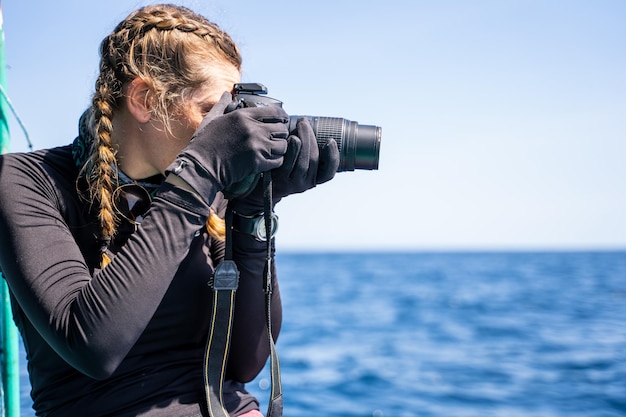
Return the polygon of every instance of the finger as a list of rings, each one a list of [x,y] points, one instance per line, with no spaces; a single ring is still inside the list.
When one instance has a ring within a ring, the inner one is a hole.
[[[257,149],[257,157],[255,162],[256,166],[255,173],[264,172],[280,168],[283,163],[285,154],[287,150],[287,141],[283,139],[270,139],[265,141],[262,149]]]
[[[280,138],[272,135],[269,141],[269,153],[268,157],[274,158],[279,157],[281,158],[281,165],[282,163],[282,158],[286,153],[288,149],[288,141],[284,138]],[[279,168],[276,166],[272,168]]]
[[[202,121],[197,130],[201,129],[214,119],[219,116],[224,114],[226,108],[232,101],[232,96],[230,92],[225,91],[220,98],[216,104],[212,106],[212,107]]]
[[[277,171],[279,176],[284,176],[289,177],[291,176],[300,153],[301,152],[302,142],[297,136],[293,135],[287,139],[287,149],[284,155],[283,163]]]
[[[339,166],[340,158],[337,142],[333,139],[329,139],[320,149],[319,162],[317,172],[317,184],[321,184],[332,179],[336,173]]]
[[[263,116],[255,118],[259,121],[265,123],[278,123],[286,125],[289,121],[289,119],[278,116]]]
[[[240,109],[236,111],[245,111],[248,116],[259,121],[266,123],[280,123],[287,124],[289,121],[289,117],[285,111],[281,107],[273,106],[264,106],[262,107],[255,107]]]
[[[206,116],[212,115],[213,117],[224,114],[225,111],[229,104],[231,104],[233,100],[232,96],[230,92],[225,91],[220,98],[216,104],[214,104]]]
[[[300,118],[296,124],[296,131],[302,142],[302,148],[294,171],[294,175],[298,173],[300,177],[305,179],[308,177],[315,177],[317,168],[318,151],[316,139],[314,132],[307,118]]]
[[[286,123],[282,121],[263,122],[264,127],[270,131],[273,138],[286,139],[289,137],[289,133],[288,128]]]
[[[271,137],[281,139],[286,139],[289,137],[288,126],[289,118],[281,107],[265,107],[261,108],[257,107],[258,108],[247,108],[242,110],[252,110],[247,113],[247,116],[253,118],[258,122],[264,124],[264,128],[270,130]]]
[[[270,133],[270,136],[275,139],[282,139],[284,140],[288,139],[289,135],[287,131],[286,130],[284,131],[274,131]]]

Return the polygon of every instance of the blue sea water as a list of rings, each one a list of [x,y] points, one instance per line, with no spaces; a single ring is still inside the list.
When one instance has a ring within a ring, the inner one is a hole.
[[[607,417],[626,416],[626,252],[566,252],[512,253],[343,253],[279,254],[277,258],[285,318],[277,347],[280,355],[286,417],[431,417],[557,417]],[[260,398],[264,411],[269,393],[267,368],[248,388]],[[24,416],[29,416],[28,387],[24,387]]]

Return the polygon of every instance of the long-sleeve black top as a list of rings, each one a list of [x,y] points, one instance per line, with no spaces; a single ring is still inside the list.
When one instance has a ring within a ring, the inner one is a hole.
[[[209,205],[194,194],[165,182],[160,187],[145,218],[137,230],[123,222],[110,250],[116,255],[107,267],[99,270],[100,246],[97,217],[77,190],[78,170],[74,164],[70,146],[0,157],[0,268],[9,285],[14,318],[25,343],[35,411],[39,416],[205,416],[202,364],[212,302],[209,280],[215,267],[224,255],[224,243],[209,237],[204,226],[209,213]],[[225,399],[230,413],[234,416],[259,406],[242,384],[253,379],[263,367],[268,355],[267,336],[264,323],[264,298],[262,280],[266,246],[249,236],[235,233],[233,237],[234,258],[240,268],[241,278],[237,293],[234,331],[229,359]],[[277,334],[281,321],[281,311],[278,287],[274,281],[273,328]],[[227,203],[219,193],[212,206],[222,216]]]

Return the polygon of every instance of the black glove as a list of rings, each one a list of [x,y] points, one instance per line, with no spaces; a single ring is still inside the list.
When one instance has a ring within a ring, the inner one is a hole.
[[[178,156],[174,163],[167,168],[166,172],[175,174],[185,181],[210,204],[213,200],[217,192],[247,177],[279,167],[283,162],[283,156],[287,149],[288,131],[287,127],[288,117],[282,108],[273,106],[244,108],[224,114],[225,109],[232,101],[231,93],[224,93],[219,101],[212,108],[200,125],[187,146]]]
[[[291,194],[300,193],[332,179],[337,171],[340,157],[336,141],[332,138],[319,148],[312,128],[308,119],[302,118],[297,121],[295,132],[287,139],[288,145],[284,156],[283,165],[271,171],[273,185],[272,196],[273,204],[279,202],[281,198]],[[242,215],[251,215],[263,211],[263,184],[261,180],[247,196],[233,199],[233,209]]]

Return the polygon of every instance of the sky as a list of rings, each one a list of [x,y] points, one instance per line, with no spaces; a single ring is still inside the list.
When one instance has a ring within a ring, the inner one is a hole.
[[[584,250],[626,249],[626,3],[621,0],[544,0],[332,1],[299,2],[283,0],[247,1],[173,1],[196,10],[224,28],[240,46],[244,60],[242,81],[266,84],[270,97],[280,99],[289,114],[339,117],[382,128],[379,169],[338,173],[333,180],[304,193],[283,199],[275,209],[281,219],[276,244],[279,250]],[[98,44],[130,11],[151,1],[111,0],[96,2],[81,0],[2,0],[8,93],[36,149],[65,145],[75,138],[77,119],[89,103],[98,70]],[[27,151],[26,140],[15,120],[11,119],[11,151]]]

